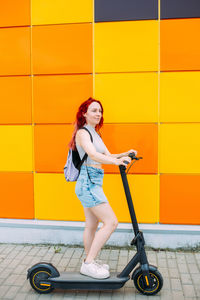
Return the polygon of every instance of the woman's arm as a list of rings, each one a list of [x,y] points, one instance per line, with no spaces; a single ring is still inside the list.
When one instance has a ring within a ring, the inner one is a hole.
[[[104,153],[109,156],[116,158],[120,158],[128,155],[128,152],[126,152],[118,154],[111,154],[108,150],[106,146],[105,148],[105,152]]]
[[[126,152],[118,154],[111,154],[105,145],[105,152],[104,153],[109,156],[116,158],[121,158],[129,155],[129,153],[133,153],[134,151],[135,155],[137,155],[137,151],[132,149]]]
[[[118,161],[117,158],[111,156],[106,154],[102,154],[96,151],[96,150],[90,138],[89,133],[83,130],[79,130],[77,133],[77,137],[81,146],[91,159],[103,164],[111,164],[118,165]]]

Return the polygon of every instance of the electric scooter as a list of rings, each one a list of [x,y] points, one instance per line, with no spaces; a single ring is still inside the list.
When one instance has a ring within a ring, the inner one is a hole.
[[[147,258],[144,246],[145,242],[143,234],[139,229],[134,209],[131,195],[125,170],[127,169],[124,165],[120,165],[119,167],[125,193],[131,218],[135,236],[131,242],[131,246],[136,246],[137,251],[135,255],[120,273],[113,272],[110,273],[110,277],[106,279],[97,279],[74,272],[64,272],[60,274],[58,270],[50,263],[42,262],[36,264],[27,270],[27,276],[33,289],[42,294],[50,293],[56,288],[62,289],[79,290],[112,290],[121,288],[131,277],[137,290],[145,295],[155,295],[160,291],[163,285],[163,280],[162,276],[155,266],[149,264]],[[129,154],[129,155],[133,161],[127,172],[131,168],[132,164],[143,157],[136,157],[134,152]],[[130,277],[130,274],[134,268],[135,269]],[[136,268],[135,268],[137,264],[140,265]],[[125,160],[124,162],[128,164]]]

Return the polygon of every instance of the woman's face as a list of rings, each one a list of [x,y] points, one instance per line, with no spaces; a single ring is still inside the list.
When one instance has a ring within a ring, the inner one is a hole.
[[[87,111],[84,115],[85,119],[86,117],[86,122],[90,124],[95,125],[99,124],[100,121],[102,116],[102,110],[100,104],[97,102],[92,102],[89,106]]]

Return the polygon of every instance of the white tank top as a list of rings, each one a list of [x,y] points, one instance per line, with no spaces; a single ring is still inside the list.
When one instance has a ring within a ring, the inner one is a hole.
[[[93,140],[93,144],[97,152],[102,153],[102,154],[105,153],[106,147],[103,141],[99,135],[96,131],[91,125],[87,124],[86,123],[83,127],[87,128],[90,132],[92,136]],[[88,164],[102,164],[98,162],[91,159],[88,154],[88,156],[87,158],[84,162],[83,165]],[[82,159],[85,153],[84,149],[81,146],[77,145],[76,146],[77,150],[81,159]]]

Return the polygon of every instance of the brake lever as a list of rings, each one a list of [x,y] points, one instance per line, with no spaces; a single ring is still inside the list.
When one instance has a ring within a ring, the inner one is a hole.
[[[132,160],[136,160],[132,162],[128,169],[126,173],[128,173],[128,172],[131,167],[135,162],[137,160],[143,159],[143,157],[136,157],[134,152],[130,153],[128,155],[131,159]],[[123,162],[128,165],[130,163],[128,161],[124,160]],[[122,166],[125,168],[126,170],[126,166]]]
[[[143,159],[143,157],[136,157],[134,152],[131,153],[130,152],[128,156],[133,160],[136,160]]]
[[[126,172],[127,175],[129,171],[133,164],[137,161],[141,159],[143,159],[143,157],[136,157],[134,152],[131,153],[130,152],[128,156],[133,160],[134,160],[129,167]]]

